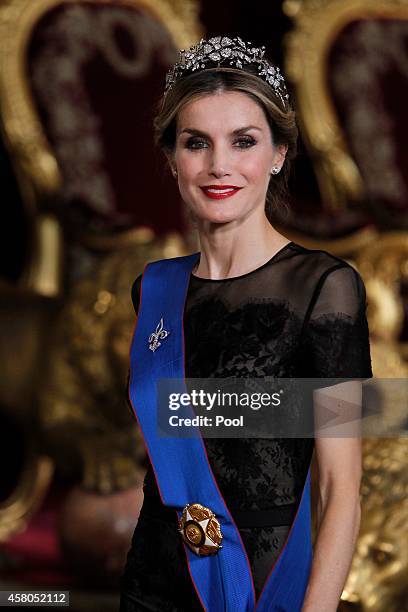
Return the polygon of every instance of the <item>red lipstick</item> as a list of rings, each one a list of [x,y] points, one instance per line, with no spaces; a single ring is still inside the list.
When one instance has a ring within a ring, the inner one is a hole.
[[[236,194],[241,188],[233,185],[208,185],[200,187],[206,196],[212,199],[224,199]]]

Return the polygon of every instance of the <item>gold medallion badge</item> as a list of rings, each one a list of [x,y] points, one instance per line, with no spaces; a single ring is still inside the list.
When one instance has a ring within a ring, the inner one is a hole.
[[[214,513],[208,508],[198,503],[186,504],[179,522],[179,531],[184,541],[195,554],[200,555],[208,555],[217,553],[221,546],[222,536],[220,524]]]

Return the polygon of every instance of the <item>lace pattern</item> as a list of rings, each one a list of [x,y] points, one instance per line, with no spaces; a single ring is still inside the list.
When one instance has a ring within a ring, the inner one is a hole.
[[[252,272],[233,279],[218,280],[202,279],[191,275],[184,315],[186,377],[288,377],[367,378],[372,376],[364,283],[356,270],[343,260],[321,250],[309,250],[292,242],[267,264]],[[314,446],[314,439],[275,438],[259,439],[206,438],[205,443],[210,464],[222,494],[232,514],[237,510],[269,509],[277,505],[299,502]],[[176,516],[173,527],[167,525],[153,555],[143,551],[145,539],[153,528],[147,516],[136,528],[124,577],[133,576],[133,596],[136,592],[142,601],[153,593],[161,593],[160,609],[179,610],[179,601],[172,585],[177,584],[177,593],[183,593],[185,609],[192,610],[199,603],[191,587],[191,580],[186,569],[186,558],[176,534]],[[252,569],[257,598],[272,567],[284,545],[290,526],[239,529]],[[160,507],[161,502],[151,465],[148,464],[143,492]],[[141,274],[132,287],[133,304],[137,312]],[[154,577],[149,584],[146,574]]]

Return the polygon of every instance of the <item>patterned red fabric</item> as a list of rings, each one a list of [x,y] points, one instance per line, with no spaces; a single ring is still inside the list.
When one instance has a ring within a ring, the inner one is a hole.
[[[408,34],[408,20],[377,19],[366,21],[355,21],[342,30],[332,48],[328,68],[328,77],[334,101],[351,153],[359,168],[368,191],[369,204],[382,226],[399,228],[408,226],[408,153],[406,145],[408,137],[408,123],[405,118],[408,105],[408,62],[407,58]]]
[[[26,529],[10,538],[7,542],[2,543],[0,548],[1,572],[3,581],[11,581],[26,585],[50,586],[60,586],[66,589],[75,584],[76,578],[70,571],[63,559],[61,551],[59,547],[57,533],[57,519],[58,513],[67,491],[62,487],[54,483],[51,487],[41,506],[31,519]]]
[[[180,230],[184,227],[180,199],[175,182],[153,144],[152,123],[155,105],[162,92],[166,71],[176,58],[176,50],[166,29],[147,12],[117,5],[84,4],[62,5],[46,14],[34,31],[29,49],[27,71],[42,122],[64,178],[60,199],[63,214],[97,228],[106,224],[110,227],[121,229],[136,225],[151,226],[159,234],[165,231]]]

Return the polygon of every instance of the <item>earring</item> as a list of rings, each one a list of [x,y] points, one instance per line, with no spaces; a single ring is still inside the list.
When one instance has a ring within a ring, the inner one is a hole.
[[[177,170],[175,169],[173,169],[172,174],[173,172],[173,177],[176,178],[177,176]]]
[[[270,173],[275,175],[279,173],[280,172],[280,168],[276,166],[275,165],[272,169],[272,170],[273,171]]]

